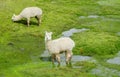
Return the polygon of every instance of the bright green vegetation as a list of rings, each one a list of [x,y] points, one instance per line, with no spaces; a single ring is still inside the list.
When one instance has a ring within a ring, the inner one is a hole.
[[[120,1],[118,0],[0,0],[0,77],[54,77],[97,77],[89,73],[89,69],[90,70],[95,67],[95,64],[88,63],[86,62],[82,62],[75,65],[82,66],[84,67],[82,68],[77,68],[79,69],[63,67],[57,68],[52,68],[51,63],[49,62],[45,62],[40,60],[40,55],[44,50],[45,49],[44,42],[44,32],[47,31],[51,31],[54,33],[53,36],[54,39],[60,37],[62,32],[68,30],[72,28],[84,28],[91,29],[88,31],[74,34],[71,38],[75,41],[76,45],[76,46],[73,51],[74,54],[81,55],[88,55],[94,57],[99,60],[102,65],[119,70],[120,70],[120,69],[117,65],[113,65],[105,63],[103,62],[107,59],[113,57],[115,53],[117,53],[120,49],[120,36],[116,34],[120,31]],[[19,14],[23,8],[27,7],[30,6],[37,6],[43,9],[42,23],[41,26],[37,26],[37,21],[33,18],[32,20],[31,18],[31,23],[30,27],[27,27],[26,22],[24,19],[21,21],[15,23],[11,21],[11,18],[14,13]],[[97,15],[100,17],[94,18],[87,18],[90,15]],[[85,18],[80,18],[80,16],[84,16]]]

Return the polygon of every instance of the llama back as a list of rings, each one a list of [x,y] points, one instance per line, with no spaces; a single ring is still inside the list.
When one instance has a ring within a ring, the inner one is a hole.
[[[68,50],[72,51],[72,50],[75,45],[74,41],[72,39],[65,37],[66,38],[61,38],[51,41],[48,45],[48,46],[50,50],[50,51],[54,51],[49,53],[56,53],[54,52],[59,53],[60,51],[64,51]]]
[[[20,16],[27,18],[31,17],[38,16],[42,15],[42,10],[40,8],[36,7],[28,7],[24,9],[23,10],[20,14]]]
[[[62,49],[60,50],[72,50],[72,49],[75,45],[74,41],[71,39],[67,37],[63,37],[65,38],[61,38],[57,41],[60,41],[60,43],[58,43],[58,47],[59,45]]]

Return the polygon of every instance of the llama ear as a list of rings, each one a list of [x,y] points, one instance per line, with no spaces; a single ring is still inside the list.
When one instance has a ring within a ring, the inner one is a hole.
[[[45,32],[46,36],[48,33],[46,30]]]

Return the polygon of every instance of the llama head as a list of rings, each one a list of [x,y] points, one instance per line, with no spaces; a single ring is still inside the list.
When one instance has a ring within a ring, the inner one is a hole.
[[[52,39],[52,32],[47,32],[46,30],[45,35],[45,41],[48,41]]]
[[[13,13],[12,19],[11,17],[12,21],[18,21],[18,16],[14,14]]]

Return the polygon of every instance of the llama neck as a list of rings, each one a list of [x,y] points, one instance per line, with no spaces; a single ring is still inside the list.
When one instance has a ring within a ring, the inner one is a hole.
[[[48,47],[49,43],[53,40],[46,40],[45,43],[45,47],[48,51]]]
[[[51,40],[46,40],[45,42],[46,46]]]
[[[45,44],[48,45],[46,44],[52,40],[53,39],[47,39],[49,38],[45,37]]]

